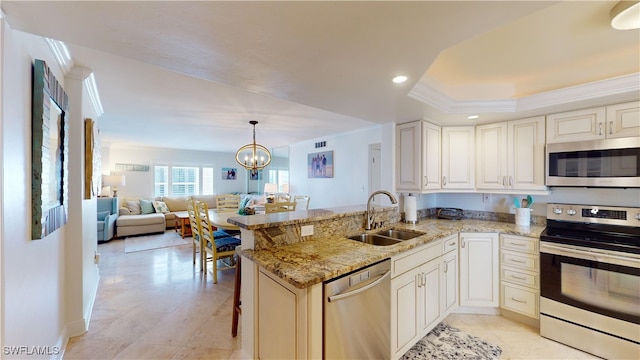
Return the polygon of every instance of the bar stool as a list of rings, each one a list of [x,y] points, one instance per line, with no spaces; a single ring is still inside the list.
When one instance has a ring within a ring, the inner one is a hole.
[[[237,259],[236,263],[235,274],[234,290],[233,307],[232,332],[232,336],[235,337],[237,336],[238,324],[239,316],[241,313],[240,289],[241,287],[241,246],[237,246],[235,250]]]

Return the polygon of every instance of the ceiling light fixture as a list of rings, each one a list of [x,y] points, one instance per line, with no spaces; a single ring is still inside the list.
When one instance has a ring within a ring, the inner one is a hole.
[[[247,170],[257,171],[262,169],[269,165],[271,161],[271,155],[268,149],[260,144],[256,144],[255,137],[255,126],[259,122],[253,120],[248,122],[253,126],[253,144],[248,144],[240,148],[236,153],[236,161]]]
[[[479,115],[470,115],[466,118],[470,120],[479,118]]]
[[[408,78],[406,77],[408,76],[400,75],[393,78],[392,81],[397,84],[405,82]]]
[[[611,25],[614,29],[621,30],[625,30],[640,29],[640,1],[620,1],[610,10],[611,21]]]

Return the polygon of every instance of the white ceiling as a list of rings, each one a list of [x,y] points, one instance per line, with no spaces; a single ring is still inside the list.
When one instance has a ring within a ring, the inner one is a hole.
[[[389,122],[399,123],[424,118],[445,125],[468,124],[467,115],[473,112],[481,116],[478,122],[491,122],[640,98],[640,31],[614,31],[609,25],[609,11],[616,3],[608,1],[575,2],[517,1],[425,1],[421,2],[367,1],[310,2],[122,1],[4,1],[0,3],[8,24],[14,29],[63,41],[68,47],[75,64],[93,70],[105,113],[98,119],[103,144],[136,145],[216,151],[233,151],[252,140],[249,120],[259,120],[256,130],[257,141],[270,148]],[[400,86],[391,82],[392,76],[405,73],[410,80]]]

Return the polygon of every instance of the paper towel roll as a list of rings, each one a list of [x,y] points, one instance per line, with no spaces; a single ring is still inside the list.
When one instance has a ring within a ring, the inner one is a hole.
[[[410,223],[415,223],[417,220],[417,199],[415,196],[409,195],[404,197],[404,206],[405,218],[405,222]]]

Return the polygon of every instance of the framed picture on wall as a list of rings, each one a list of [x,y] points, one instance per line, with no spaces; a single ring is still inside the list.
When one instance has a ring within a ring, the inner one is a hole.
[[[221,175],[223,180],[236,180],[237,178],[236,173],[237,175],[237,168],[222,168],[222,170]]]
[[[252,180],[262,180],[263,178],[263,170],[250,170],[250,175],[249,179]]]
[[[320,152],[308,154],[308,178],[334,178],[334,160],[333,151],[323,151],[325,152]]]

